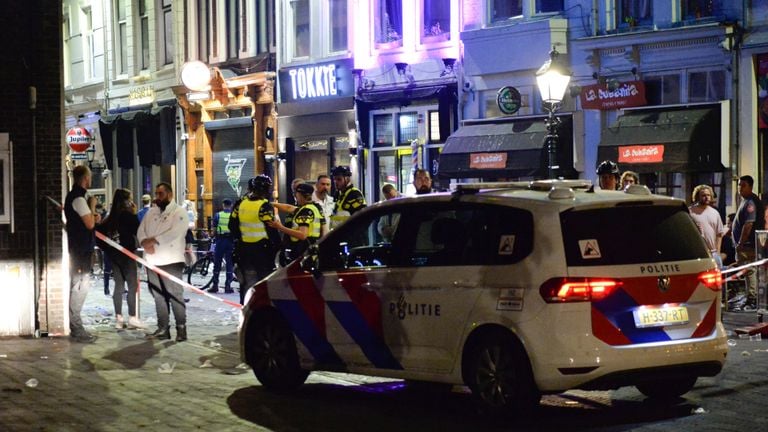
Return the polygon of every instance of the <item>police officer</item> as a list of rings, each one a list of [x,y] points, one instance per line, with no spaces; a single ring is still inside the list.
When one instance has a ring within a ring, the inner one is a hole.
[[[610,160],[606,160],[600,163],[596,171],[599,181],[600,188],[604,190],[617,190],[619,185],[619,179],[620,177],[618,165]]]
[[[275,206],[284,211],[288,211],[293,210],[292,221],[294,227],[289,227],[282,225],[278,219],[268,223],[272,227],[283,233],[289,239],[282,244],[286,245],[286,256],[288,263],[300,256],[310,245],[315,243],[325,231],[324,226],[326,222],[322,209],[318,203],[312,201],[312,197],[314,190],[313,186],[306,184],[299,184],[296,188],[295,196],[298,206],[291,206],[287,204],[276,204]]]
[[[276,249],[275,244],[279,243],[278,232],[265,224],[275,219],[274,210],[268,199],[272,191],[272,181],[267,175],[260,175],[248,181],[248,193],[240,200],[236,204],[229,220],[229,229],[235,241],[235,255],[241,276],[240,281],[240,302],[243,303],[245,293],[249,287],[272,272],[275,268],[275,259]]]
[[[365,199],[361,191],[354,186],[351,181],[351,172],[348,166],[338,166],[332,169],[331,173],[336,191],[334,196],[335,202],[334,212],[331,218],[331,229],[338,226],[352,215],[366,206]]]
[[[231,286],[234,271],[233,254],[234,244],[229,227],[229,223],[232,212],[232,200],[228,199],[223,199],[222,204],[223,210],[214,214],[213,219],[213,224],[215,231],[215,240],[213,279],[213,286],[207,290],[210,293],[217,293],[219,288],[218,286],[222,257],[226,262],[226,274],[224,292],[228,294],[234,292]]]

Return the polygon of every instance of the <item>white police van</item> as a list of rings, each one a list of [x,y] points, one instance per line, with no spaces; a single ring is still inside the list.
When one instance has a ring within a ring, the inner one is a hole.
[[[460,185],[455,192],[392,200],[369,207],[326,236],[305,257],[275,272],[249,290],[240,331],[241,354],[265,388],[288,390],[302,385],[310,370],[325,370],[467,385],[481,404],[492,411],[527,408],[538,404],[541,394],[577,389],[609,389],[633,385],[649,398],[672,398],[690,391],[699,376],[714,376],[722,370],[727,352],[726,336],[720,318],[720,275],[687,211],[684,201],[651,194],[645,186],[633,186],[625,192],[595,190],[587,180],[562,180],[525,183]],[[394,227],[383,235],[382,225]]]

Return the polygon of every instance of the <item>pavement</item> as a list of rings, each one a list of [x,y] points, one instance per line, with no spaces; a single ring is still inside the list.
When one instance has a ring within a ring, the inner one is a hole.
[[[305,396],[295,400],[297,413],[286,409],[286,396],[277,397],[263,392],[249,368],[240,362],[237,341],[238,309],[203,295],[187,292],[188,342],[145,340],[142,330],[115,330],[112,299],[103,295],[103,285],[95,277],[82,314],[87,329],[98,338],[91,344],[77,343],[66,337],[22,338],[0,338],[0,431],[47,431],[204,430],[358,430],[362,420],[347,412],[341,417],[321,412],[335,412],[337,401],[323,401],[326,387],[308,387],[322,396],[309,400]],[[724,312],[723,321],[733,338],[729,343],[737,354],[729,355],[729,365],[737,370],[708,380],[705,390],[714,383],[725,383],[734,388],[742,388],[750,382],[765,382],[764,367],[768,362],[765,342],[743,339],[731,333],[735,328],[756,323],[756,312]],[[386,385],[391,379],[319,372],[309,376],[308,384],[330,384],[333,389],[346,386]],[[154,305],[146,289],[142,287],[140,305],[141,318],[149,325],[147,333],[156,329]],[[632,390],[598,393],[590,403],[627,394],[636,399],[638,394]],[[548,395],[541,406],[567,407],[573,400]],[[319,428],[312,426],[311,417],[321,415],[330,426]],[[400,426],[390,412],[380,425],[395,428]],[[404,411],[414,410],[414,417],[421,416],[419,401],[410,402]],[[360,412],[381,410],[382,401],[376,401],[370,406],[361,406]],[[726,419],[724,424],[753,424],[749,418]],[[464,429],[467,414],[445,430]],[[238,302],[238,294],[217,294],[217,298]],[[445,409],[441,408],[433,414],[442,418]],[[762,392],[762,388],[747,387],[747,391]],[[396,405],[404,403],[395,396]]]

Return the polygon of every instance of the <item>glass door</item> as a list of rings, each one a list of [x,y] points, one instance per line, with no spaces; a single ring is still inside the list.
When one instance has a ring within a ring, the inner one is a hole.
[[[411,156],[412,152],[410,148],[401,148],[403,149],[381,150],[374,151],[375,174],[374,195],[375,202],[381,200],[381,188],[387,183],[394,185],[399,192],[407,195],[409,191],[409,186],[412,190],[412,161]]]

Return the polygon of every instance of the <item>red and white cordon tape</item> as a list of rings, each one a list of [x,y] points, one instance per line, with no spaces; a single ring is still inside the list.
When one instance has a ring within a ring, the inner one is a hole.
[[[768,263],[768,258],[758,260],[741,266],[730,268],[720,272],[724,275],[734,273],[733,275],[729,276],[722,281],[727,282],[732,281],[741,277],[748,271],[749,267],[754,267]]]
[[[127,256],[141,264],[150,270],[165,278],[174,282],[196,293],[221,302],[241,310],[242,305],[208,293],[185,282],[180,279],[153,265],[148,263],[147,261],[131,252],[109,238],[100,232],[94,231],[96,237]]]

